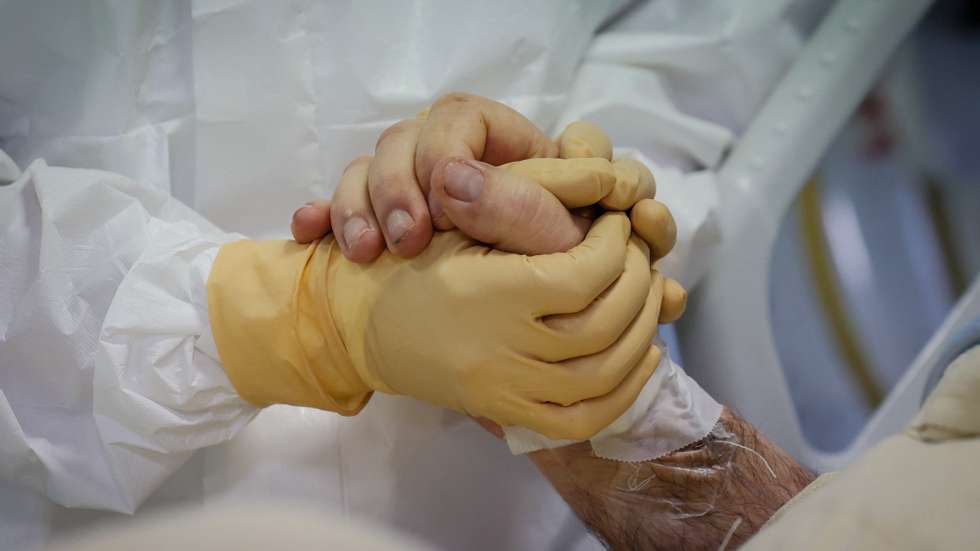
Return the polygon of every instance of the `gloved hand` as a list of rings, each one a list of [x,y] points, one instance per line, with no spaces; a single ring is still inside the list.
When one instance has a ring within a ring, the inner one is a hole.
[[[632,234],[626,214],[609,212],[596,220],[583,242],[568,252],[534,256],[503,253],[484,246],[456,231],[437,233],[423,253],[410,260],[386,252],[372,264],[355,264],[341,255],[332,236],[307,246],[289,242],[239,241],[222,247],[207,284],[212,331],[229,378],[244,399],[261,406],[280,402],[354,414],[362,408],[374,390],[408,395],[505,425],[521,425],[553,438],[585,439],[613,421],[630,406],[658,363],[658,350],[649,346],[657,328],[664,285],[662,276],[651,274],[648,245]]]

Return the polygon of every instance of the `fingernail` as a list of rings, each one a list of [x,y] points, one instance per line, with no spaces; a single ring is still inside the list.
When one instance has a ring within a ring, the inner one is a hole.
[[[367,223],[363,218],[357,217],[352,217],[344,224],[344,237],[348,250],[353,248],[364,233],[368,231],[369,227]]]
[[[443,209],[441,203],[435,195],[430,191],[427,199],[430,216],[431,220],[436,220],[440,218],[443,214]]]
[[[458,200],[466,202],[472,202],[479,198],[483,188],[484,182],[483,173],[478,169],[464,161],[451,163],[445,169],[446,182],[445,185],[446,192],[452,197]]]
[[[388,239],[393,244],[397,244],[414,224],[413,218],[405,211],[401,209],[395,209],[389,213],[386,223]]]
[[[309,204],[306,204],[308,205],[299,208],[295,211],[294,212],[292,216],[292,220],[295,224],[297,218],[300,214],[300,213],[306,209]]]

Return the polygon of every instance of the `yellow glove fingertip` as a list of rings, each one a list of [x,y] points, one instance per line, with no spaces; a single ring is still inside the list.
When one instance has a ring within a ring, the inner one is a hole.
[[[686,308],[686,304],[688,296],[687,292],[676,280],[669,278],[665,278],[659,321],[662,324],[671,323],[681,318]]]
[[[564,159],[600,157],[608,160],[612,160],[612,147],[610,139],[602,129],[591,123],[583,121],[577,121],[568,125],[559,138],[559,157]]]
[[[656,260],[667,255],[675,244],[677,233],[676,224],[668,208],[661,202],[651,199],[643,199],[634,205],[630,214],[630,218],[634,231],[647,242],[650,247],[652,260]]]

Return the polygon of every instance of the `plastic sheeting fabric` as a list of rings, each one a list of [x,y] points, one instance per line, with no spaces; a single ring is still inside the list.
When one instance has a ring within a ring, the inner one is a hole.
[[[795,35],[783,18],[784,0],[735,6],[725,2],[653,1],[629,12],[593,40],[593,32],[621,6],[598,2],[501,2],[458,7],[399,2],[327,4],[298,0],[280,3],[244,2],[77,3],[13,2],[0,6],[0,145],[22,168],[38,157],[50,164],[115,171],[162,193],[136,191],[155,212],[175,213],[207,235],[210,224],[166,197],[170,193],[222,228],[257,237],[284,237],[291,211],[306,200],[329,195],[345,162],[370,150],[379,131],[451,90],[464,90],[505,101],[546,129],[583,117],[606,127],[617,145],[631,146],[653,160],[656,176],[701,184],[704,194],[663,198],[674,211],[687,259],[707,258],[711,250],[712,168],[797,50]],[[296,408],[267,408],[233,440],[210,448],[157,492],[169,501],[280,496],[302,497],[387,520],[441,546],[503,548],[598,548],[571,513],[524,458],[515,456],[466,418],[401,397],[377,396],[365,413],[352,419]],[[43,448],[62,461],[52,463],[64,478],[85,463],[84,436],[23,407],[33,388],[41,404],[70,405],[87,430],[98,430],[88,404],[94,343],[115,286],[101,282],[100,300],[76,303],[75,317],[51,312],[51,294],[24,295],[0,305],[4,344],[11,347],[13,322],[67,320],[76,325],[51,323],[51,338],[42,333],[16,341],[29,362],[5,363],[0,371],[5,435],[13,434],[12,415],[35,435],[0,441],[4,458]],[[77,251],[118,281],[132,265],[104,256],[120,238],[143,239],[139,224],[157,224],[136,210],[121,208],[98,239],[80,248],[44,247],[42,258],[71,276],[78,276]],[[10,489],[0,507],[18,526],[0,525],[25,547],[42,540],[62,516]],[[129,497],[102,492],[116,510],[131,510],[153,488],[152,476]],[[59,372],[35,369],[38,350],[84,368]],[[211,442],[177,430],[174,440],[142,444],[191,448]],[[36,266],[4,266],[4,280],[26,281],[38,275]],[[690,286],[698,279],[690,263],[677,262],[664,270]],[[165,461],[187,459],[190,451],[144,455],[159,474]],[[128,473],[123,460],[110,476],[140,478],[144,471]],[[158,390],[167,393],[166,377],[181,377],[162,369]],[[208,356],[197,346],[172,355]],[[60,492],[98,494],[101,490],[80,487]],[[21,211],[38,221],[36,205]],[[20,246],[36,246],[29,231]],[[144,400],[136,391],[128,396],[135,404]],[[686,209],[700,217],[686,222]]]
[[[197,346],[198,337],[209,333],[205,283],[219,246],[235,236],[221,232],[186,207],[160,191],[108,172],[51,167],[38,160],[14,183],[0,189],[0,198],[7,212],[0,241],[6,260],[0,299],[5,306],[0,317],[0,354],[4,368],[0,373],[0,475],[23,481],[62,505],[132,511],[199,448],[223,442],[239,431],[256,412],[234,392],[216,356]]]

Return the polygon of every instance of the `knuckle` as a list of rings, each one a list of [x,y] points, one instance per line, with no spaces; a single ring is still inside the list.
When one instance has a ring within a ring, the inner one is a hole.
[[[413,187],[417,186],[413,174],[407,173],[394,168],[379,167],[369,180],[369,189],[371,194],[372,200],[384,200],[394,196],[405,196]]]
[[[344,174],[355,168],[363,166],[368,164],[372,161],[373,157],[369,155],[363,155],[357,157],[347,164],[343,171]]]
[[[353,205],[357,205],[363,202],[361,196],[365,194],[367,190],[367,183],[365,179],[357,178],[359,179],[343,178],[334,193],[332,198],[331,213],[333,213]]]
[[[407,119],[399,122],[385,129],[380,135],[375,145],[376,149],[380,148],[381,144],[388,139],[405,133],[415,131],[419,125],[419,120]]]
[[[474,95],[464,92],[451,92],[441,96],[433,105],[434,108],[453,104],[464,104],[473,102],[475,98]]]

